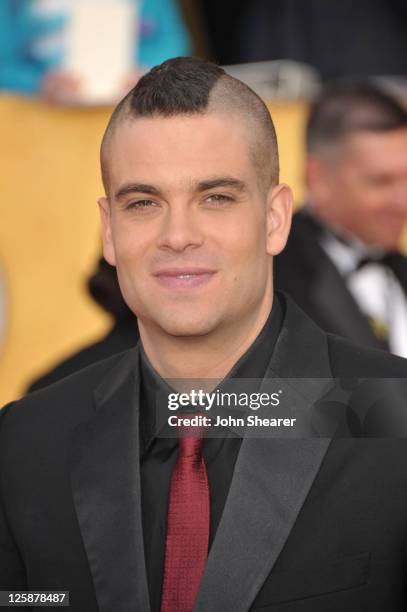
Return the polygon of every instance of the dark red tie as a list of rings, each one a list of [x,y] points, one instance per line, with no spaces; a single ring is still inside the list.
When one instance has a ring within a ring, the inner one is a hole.
[[[192,612],[207,558],[208,550],[210,508],[209,503],[209,489],[206,468],[201,451],[202,443],[202,437],[188,437],[179,437],[179,454],[172,474],[168,509],[164,575],[161,604],[161,612]]]

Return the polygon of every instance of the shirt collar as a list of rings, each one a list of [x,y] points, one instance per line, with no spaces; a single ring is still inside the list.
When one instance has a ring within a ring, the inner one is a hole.
[[[347,276],[357,270],[360,263],[365,259],[379,260],[384,254],[383,250],[375,248],[369,248],[360,241],[356,239],[343,239],[327,229],[321,237],[321,245],[324,250],[331,259],[343,276]]]
[[[315,216],[313,210],[312,201],[304,206],[304,211],[308,216],[320,229],[319,236],[319,242],[321,246],[342,275],[346,277],[358,269],[360,262],[365,259],[380,259],[386,252],[378,247],[369,246],[365,244],[355,236],[338,228],[333,228],[322,224]]]

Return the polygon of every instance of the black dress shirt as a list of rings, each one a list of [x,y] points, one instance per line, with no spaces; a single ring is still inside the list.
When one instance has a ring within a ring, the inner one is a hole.
[[[141,347],[140,372],[140,448],[141,494],[145,558],[150,598],[151,612],[159,612],[163,577],[168,500],[171,476],[178,455],[178,443],[175,437],[170,438],[158,437],[162,432],[162,423],[157,423],[156,402],[157,393],[170,389],[166,383],[154,370]],[[235,464],[241,446],[241,438],[229,430],[225,430],[225,437],[205,438],[202,449],[207,471],[210,494],[210,522],[209,549],[213,541],[222,514],[232,478]],[[253,343],[217,388],[221,388],[223,383],[231,378],[263,378],[284,318],[284,306],[282,296],[275,296],[270,314],[262,330]]]

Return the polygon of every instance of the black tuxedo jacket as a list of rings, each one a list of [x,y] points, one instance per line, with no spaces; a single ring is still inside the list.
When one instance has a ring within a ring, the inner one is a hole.
[[[244,439],[242,443],[226,504],[209,557],[193,612],[246,612],[250,610],[296,612],[397,611],[406,610],[407,441],[364,439]],[[143,550],[138,441],[138,347],[96,364],[8,406],[1,413],[0,436],[0,590],[69,590],[72,612],[149,612],[149,603]],[[287,299],[285,320],[266,374],[267,380],[289,377],[295,394],[298,377],[313,377],[315,381],[306,388],[307,402],[316,402],[322,390],[317,378],[360,376],[406,377],[406,361],[381,352],[360,348],[343,339],[324,334],[292,301]]]
[[[372,331],[367,319],[360,309],[356,301],[348,289],[341,274],[319,243],[323,228],[303,210],[294,214],[292,226],[287,245],[283,252],[274,259],[274,280],[275,288],[287,292],[306,313],[325,331],[346,337],[359,344],[379,349],[383,347]],[[407,295],[407,258],[400,258],[402,265],[398,277]]]

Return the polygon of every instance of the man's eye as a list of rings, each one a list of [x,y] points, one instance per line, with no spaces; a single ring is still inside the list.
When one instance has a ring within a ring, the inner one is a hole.
[[[212,194],[208,196],[207,196],[205,200],[205,201],[209,203],[220,204],[229,202],[233,199],[229,196],[228,196],[221,194]]]
[[[154,206],[155,204],[154,202],[150,200],[145,199],[143,200],[139,200],[131,202],[126,205],[126,209],[144,209],[149,208]]]

